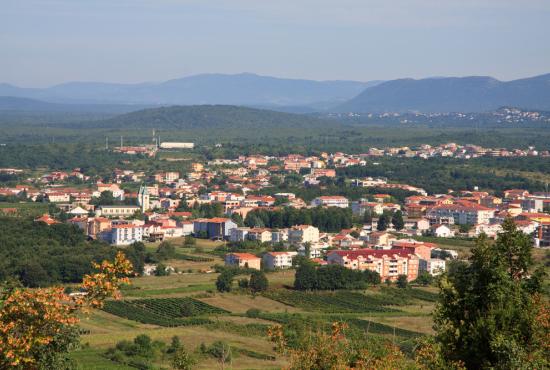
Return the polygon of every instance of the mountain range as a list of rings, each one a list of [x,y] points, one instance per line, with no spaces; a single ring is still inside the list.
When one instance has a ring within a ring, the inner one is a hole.
[[[258,106],[307,106],[312,105],[333,106],[343,102],[361,93],[365,88],[376,85],[379,81],[366,82],[346,81],[320,81],[278,78],[246,73],[232,75],[218,74],[203,74],[157,83],[121,84],[90,82],[70,82],[46,88],[22,88],[7,84],[0,84],[0,96],[24,97],[57,103],[114,104],[180,105],[220,104]]]
[[[366,89],[361,94],[338,106],[334,110],[340,112],[422,112],[485,112],[495,110],[503,106],[507,106],[538,110],[550,110],[550,73],[534,77],[503,82],[490,77],[464,77],[428,78],[419,80],[409,79],[402,79],[387,81]]]
[[[487,112],[506,106],[537,110],[550,110],[550,74],[504,82],[490,77],[479,76],[467,77],[445,77],[362,82],[352,81],[317,81],[279,78],[244,73],[235,75],[213,74],[203,74],[157,83],[123,84],[88,82],[70,82],[46,88],[22,88],[7,84],[0,84],[0,110],[17,110],[17,105],[25,111],[102,110],[122,113],[147,107],[174,105],[237,105],[295,113],[334,112],[378,113],[383,112],[418,112],[427,113],[450,112]]]

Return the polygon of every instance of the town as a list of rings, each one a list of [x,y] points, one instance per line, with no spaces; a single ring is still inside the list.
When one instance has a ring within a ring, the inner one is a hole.
[[[114,168],[108,182],[75,169],[71,172],[51,171],[28,178],[12,187],[0,188],[0,199],[7,201],[45,203],[51,205],[50,211],[34,220],[50,225],[64,223],[75,225],[91,240],[100,240],[116,246],[127,246],[137,242],[158,242],[187,237],[222,241],[232,248],[225,256],[225,265],[270,270],[294,268],[296,256],[307,258],[319,265],[335,264],[354,270],[370,270],[378,273],[382,281],[396,281],[402,275],[411,283],[423,274],[437,275],[445,270],[447,261],[461,257],[457,251],[440,247],[437,240],[474,238],[483,234],[494,240],[502,230],[502,223],[509,217],[522,232],[530,237],[535,247],[550,247],[550,193],[508,188],[498,197],[488,191],[454,189],[446,194],[431,194],[414,184],[396,183],[390,178],[346,178],[351,188],[370,190],[357,200],[335,194],[322,194],[325,181],[336,178],[336,169],[353,166],[377,166],[376,158],[382,155],[429,158],[436,156],[452,156],[466,158],[486,155],[495,156],[549,156],[548,152],[538,152],[534,149],[509,151],[486,149],[472,145],[445,144],[438,146],[421,145],[417,150],[405,148],[372,149],[365,155],[350,155],[340,152],[307,157],[293,153],[282,157],[255,155],[190,163],[189,172],[164,171],[150,172]],[[290,192],[278,192],[274,186],[284,180],[286,176],[292,177],[301,187],[318,189],[321,195],[305,200]],[[174,149],[191,149],[194,145],[187,143],[169,143],[159,147]],[[24,175],[23,169],[3,168],[0,173]],[[17,215],[18,208],[3,207],[0,212],[6,215]],[[119,151],[140,153],[139,149],[120,146]],[[147,273],[154,274],[157,266],[147,266]]]

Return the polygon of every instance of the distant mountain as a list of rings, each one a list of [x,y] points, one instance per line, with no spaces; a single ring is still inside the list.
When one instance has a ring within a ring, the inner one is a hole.
[[[251,130],[264,128],[275,129],[291,128],[296,129],[304,128],[329,127],[334,126],[334,122],[305,115],[287,113],[239,106],[217,105],[200,105],[196,106],[176,106],[148,109],[138,111],[125,114],[101,121],[90,122],[87,127],[116,129],[120,128],[131,129],[161,129],[165,130],[204,129],[215,129],[224,130],[235,129],[248,132]]]
[[[431,78],[418,80],[410,79],[401,79],[389,81],[368,88],[356,97],[336,107],[334,111],[341,112],[480,112],[495,110],[503,106],[511,106],[529,109],[542,110],[550,110],[550,74],[506,82],[499,81],[491,77]]]
[[[123,105],[101,104],[68,104],[54,103],[33,99],[9,96],[0,96],[0,111],[21,112],[68,112],[105,113],[111,113],[120,114],[143,109],[150,107],[143,105],[131,105],[127,104]]]
[[[346,81],[319,81],[277,78],[246,73],[232,75],[220,74],[203,74],[157,83],[123,84],[88,82],[70,82],[43,89],[31,88],[21,88],[7,84],[0,84],[0,96],[12,96],[38,99],[50,102],[63,103],[125,104],[178,105],[217,104],[271,106],[306,106],[323,102],[323,106],[329,107],[345,101],[355,96],[368,87],[376,85],[379,81],[366,82]]]

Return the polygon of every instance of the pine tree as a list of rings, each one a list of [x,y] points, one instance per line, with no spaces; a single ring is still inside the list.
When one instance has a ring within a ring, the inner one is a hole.
[[[404,227],[403,213],[399,210],[397,210],[392,216],[391,222],[396,230],[402,230]]]

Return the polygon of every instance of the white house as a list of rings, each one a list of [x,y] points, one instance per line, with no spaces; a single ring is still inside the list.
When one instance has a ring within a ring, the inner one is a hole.
[[[435,224],[430,227],[430,232],[433,236],[445,238],[452,237],[454,236],[454,233],[452,229],[448,226],[444,224]]]
[[[297,225],[289,229],[288,236],[288,241],[292,244],[296,245],[302,243],[310,242],[311,243],[315,243],[319,241],[319,229],[313,226],[309,225]]]
[[[434,276],[440,274],[445,271],[446,266],[446,262],[444,259],[430,258],[432,259],[428,260],[421,259],[419,263],[419,270],[421,271],[425,271]]]
[[[311,258],[311,259],[315,258],[319,258],[323,256],[324,252],[331,246],[327,243],[319,242],[315,243],[311,243],[309,247],[309,256],[306,256],[306,250],[307,250],[306,246],[302,244],[297,250],[299,255]]]
[[[321,196],[312,200],[311,205],[315,207],[320,206],[332,207],[347,208],[349,207],[349,201],[346,197],[340,196]]]
[[[241,242],[247,239],[248,232],[250,231],[250,227],[239,227],[231,229],[229,239],[232,242]]]
[[[264,266],[269,269],[280,269],[293,267],[292,266],[293,259],[298,253],[294,251],[289,251],[285,252],[269,252],[264,254],[262,258]]]
[[[113,225],[111,229],[106,231],[102,233],[102,239],[114,245],[127,245],[131,244],[135,242],[141,242],[143,239],[143,227],[138,225],[128,224],[120,224],[118,225]]]

